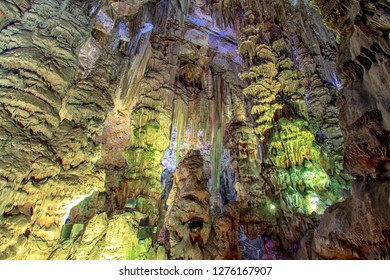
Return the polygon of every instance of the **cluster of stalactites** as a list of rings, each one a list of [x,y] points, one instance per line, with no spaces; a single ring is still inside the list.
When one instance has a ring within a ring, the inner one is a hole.
[[[286,0],[213,0],[206,0],[207,4],[209,5],[212,12],[212,17],[217,25],[221,27],[232,27],[234,30],[239,31],[247,24],[252,24],[256,22],[260,22],[266,19],[274,18],[280,21],[286,20],[287,10],[291,9],[291,7],[296,5],[295,1],[291,2]]]
[[[178,163],[183,155],[190,150],[195,149],[200,149],[205,156],[210,158],[210,180],[209,185],[213,203],[218,207],[220,199],[219,195],[222,157],[223,147],[225,104],[225,100],[229,90],[229,86],[222,76],[214,74],[209,70],[208,81],[208,86],[205,92],[198,94],[196,98],[187,100],[178,97],[174,102],[172,125],[174,132],[172,139],[175,143],[174,144],[176,152],[176,162]]]

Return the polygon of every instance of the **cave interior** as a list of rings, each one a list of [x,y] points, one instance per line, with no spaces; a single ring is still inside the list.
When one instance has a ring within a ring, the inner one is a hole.
[[[41,260],[280,260],[390,259],[390,2],[385,0],[80,0],[2,0],[0,7],[0,259]]]

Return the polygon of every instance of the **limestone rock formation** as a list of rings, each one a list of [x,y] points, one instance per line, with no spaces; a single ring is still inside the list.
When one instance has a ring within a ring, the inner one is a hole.
[[[203,259],[203,251],[208,241],[211,229],[210,208],[209,204],[210,194],[207,190],[207,184],[203,170],[203,160],[198,150],[188,153],[184,159],[179,164],[174,174],[174,181],[173,186],[167,201],[168,210],[166,214],[164,223],[169,233],[170,239],[170,254],[173,259]]]
[[[345,140],[344,165],[347,171],[359,179],[352,183],[352,190],[351,197],[342,204],[344,208],[340,208],[338,216],[348,216],[358,219],[360,223],[367,219],[375,224],[376,217],[367,217],[363,210],[369,211],[366,215],[370,216],[373,211],[359,204],[368,199],[370,204],[375,198],[375,194],[370,195],[371,192],[381,191],[374,187],[369,190],[365,186],[385,186],[383,180],[388,180],[388,161],[389,151],[388,134],[389,128],[387,124],[389,117],[387,92],[389,68],[383,65],[388,62],[389,44],[388,40],[389,22],[389,15],[384,12],[388,7],[388,3],[381,1],[373,3],[369,1],[352,1],[348,3],[343,3],[343,8],[335,4],[330,5],[319,1],[314,1],[321,12],[327,25],[337,30],[340,37],[340,48],[338,62],[338,68],[344,79],[344,87],[336,102],[340,110],[339,124]],[[346,229],[344,225],[325,240],[315,235],[315,248],[323,258],[388,258],[387,247],[388,237],[383,237],[382,233],[372,239],[372,233],[366,231],[363,235],[356,232],[362,229],[351,221],[353,226]],[[347,251],[340,249],[340,255],[335,254],[331,248],[339,248],[341,242],[349,243],[350,247]],[[336,216],[329,213],[323,214],[328,223],[335,223]],[[387,209],[387,203],[383,201],[375,201],[376,207]],[[381,231],[386,232],[386,221],[381,222]],[[369,248],[365,248],[365,241],[369,243]],[[384,245],[375,245],[378,242],[384,242]],[[383,193],[385,200],[389,194]],[[352,244],[358,244],[358,249]],[[371,182],[366,182],[368,177]]]
[[[0,5],[0,259],[390,259],[389,187],[390,163],[390,111],[389,86],[390,28],[389,1],[255,0],[87,0],[4,0]]]
[[[370,182],[365,182],[360,180],[352,182],[352,192],[351,197],[340,203],[333,205],[327,209],[319,225],[314,234],[314,242],[313,251],[317,258],[338,259],[388,259],[389,237],[389,230],[390,222],[387,214],[387,210],[389,206],[389,181],[377,180]]]

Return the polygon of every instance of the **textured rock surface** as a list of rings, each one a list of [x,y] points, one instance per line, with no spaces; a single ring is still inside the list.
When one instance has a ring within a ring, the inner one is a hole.
[[[337,100],[340,111],[340,126],[345,140],[344,161],[345,168],[358,179],[352,183],[352,194],[350,198],[324,213],[322,228],[314,236],[314,249],[318,254],[320,258],[388,258],[388,239],[386,226],[388,222],[382,219],[380,213],[376,213],[376,209],[388,209],[388,202],[377,198],[380,192],[384,198],[388,197],[386,183],[389,177],[388,161],[389,151],[389,129],[388,125],[389,115],[387,94],[389,70],[388,64],[389,58],[389,15],[384,11],[390,7],[385,1],[355,1],[345,2],[341,5],[327,3],[320,1],[314,1],[324,18],[327,25],[337,30],[340,37],[340,48],[337,66],[344,79],[344,86]],[[363,233],[362,229],[368,222],[370,226]],[[383,178],[380,180],[367,181],[367,178]],[[344,224],[339,223],[338,218],[345,220]],[[376,228],[379,224],[381,229],[375,233]],[[329,229],[324,230],[328,225]]]
[[[69,206],[75,200],[85,197],[93,191],[104,191],[104,172],[94,168],[100,152],[95,142],[100,132],[100,127],[106,113],[113,106],[108,95],[108,75],[97,67],[88,80],[76,81],[77,65],[77,55],[75,51],[90,34],[91,19],[87,16],[85,4],[79,2],[35,1],[33,6],[20,9],[22,13],[2,29],[0,37],[1,51],[1,114],[2,118],[1,127],[2,149],[1,162],[2,190],[1,213],[10,213],[20,205],[31,205],[31,213],[23,219],[27,222],[23,232],[15,218],[6,219],[2,232],[6,237],[3,242],[5,258],[20,258],[24,255],[33,258],[46,258],[48,253],[37,250],[36,244],[48,242],[52,244],[59,234],[59,228],[67,214]],[[19,211],[11,215],[20,220],[25,215]],[[24,244],[17,250],[12,247],[17,242]],[[22,0],[17,2],[23,7]]]
[[[389,181],[377,180],[366,182],[360,180],[352,182],[352,190],[351,197],[341,203],[333,205],[327,209],[323,216],[319,225],[314,234],[314,241],[313,250],[316,258],[337,259],[389,259],[389,232],[390,222],[387,209],[389,208],[390,189]]]
[[[388,7],[387,1],[378,1],[374,3],[367,1],[352,1],[344,4],[345,9],[335,4],[326,4],[321,1],[315,1],[322,13],[326,23],[338,30],[341,39],[338,67],[344,76],[345,86],[338,100],[338,106],[340,110],[340,124],[345,140],[345,150],[344,163],[348,171],[355,176],[388,176],[388,164],[389,146],[387,141],[389,128],[388,120],[389,116],[389,101],[386,97],[388,82],[389,69],[387,65],[389,57],[389,44],[388,40],[389,16],[385,11]],[[334,13],[338,17],[333,17]]]
[[[203,160],[199,152],[194,151],[187,154],[185,158],[179,164],[174,174],[174,181],[173,186],[167,201],[168,209],[166,215],[165,224],[170,236],[170,254],[173,259],[203,259],[203,251],[209,239],[211,228],[210,208],[209,203],[210,194],[207,190],[207,182],[204,175],[203,168]],[[190,229],[193,221],[199,221],[199,228],[195,230]]]
[[[0,259],[354,259],[389,259],[389,183],[390,162],[389,35],[389,1],[315,1],[161,0],[102,1],[54,0],[43,1],[5,0],[0,6]],[[70,238],[63,238],[61,231],[63,224],[73,228]]]

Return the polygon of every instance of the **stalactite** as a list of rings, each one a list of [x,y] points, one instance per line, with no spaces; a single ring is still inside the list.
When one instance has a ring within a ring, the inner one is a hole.
[[[201,130],[204,128],[202,127],[201,126],[202,112],[201,104],[201,98],[200,94],[196,93],[192,93],[194,94],[191,94],[190,99],[188,103],[188,126],[187,124],[188,132],[188,137],[189,139],[187,141],[190,146],[189,148],[191,149],[195,149],[199,146],[200,142],[199,135],[198,137],[199,131],[205,132]]]
[[[124,104],[128,104],[130,102],[134,102],[134,96],[135,91],[133,87],[136,81],[140,79],[145,72],[147,64],[151,54],[148,50],[150,37],[152,33],[153,29],[153,25],[150,23],[144,23],[142,27],[137,34],[133,39],[127,51],[128,60],[127,60],[125,68],[125,73],[122,77],[119,85],[115,94],[118,101]]]
[[[212,149],[211,154],[212,176],[212,187],[211,192],[212,196],[211,199],[212,209],[215,213],[220,211],[220,195],[219,191],[220,187],[221,161],[223,145],[223,136],[224,132],[223,121],[223,102],[225,94],[225,85],[223,79],[217,75],[213,75],[213,83],[214,105],[213,109],[212,132],[212,139],[211,143]]]
[[[184,23],[185,16],[188,14],[190,6],[191,1],[189,0],[170,0],[173,7],[175,11],[176,15],[176,17],[180,25],[183,25]]]
[[[155,18],[155,22],[156,28],[159,32],[164,33],[166,32],[166,28],[170,17],[172,5],[171,6],[170,0],[162,0],[156,4],[155,15],[154,20]]]
[[[174,128],[176,131],[176,163],[180,163],[181,151],[181,146],[186,132],[188,115],[188,107],[186,103],[180,98],[176,98],[174,101],[174,108],[172,124]]]
[[[199,116],[198,131],[201,131],[204,141],[205,142],[209,140],[210,138],[211,132],[210,125],[211,121],[210,114],[210,107],[209,105],[211,101],[203,94],[201,94],[199,98],[199,112],[198,110]]]

